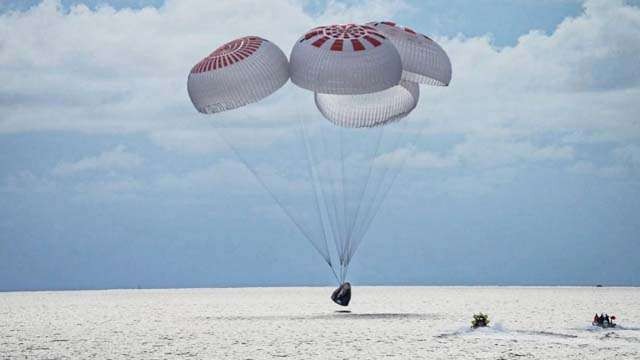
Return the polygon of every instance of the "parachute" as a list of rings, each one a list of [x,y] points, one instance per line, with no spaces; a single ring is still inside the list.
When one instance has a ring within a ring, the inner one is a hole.
[[[346,127],[371,127],[384,124],[407,116],[417,105],[419,98],[419,87],[417,83],[401,80],[397,86],[379,92],[350,96],[314,93],[315,102],[318,109],[326,119],[339,126]]]
[[[396,25],[396,23],[388,21],[381,22],[373,22],[366,24],[386,36],[396,47],[400,55],[402,63],[402,78],[405,80],[429,85],[442,86],[448,86],[451,79],[452,70],[450,61],[445,51],[432,39],[409,28]]]
[[[270,95],[284,85],[289,78],[287,57],[275,44],[256,36],[247,36],[229,42],[218,48],[192,68],[188,78],[187,88],[191,101],[199,112],[209,114],[234,109],[260,100]]]
[[[190,72],[187,83],[188,94],[195,108],[201,113],[214,114],[260,101],[282,88],[297,98],[295,109],[284,108],[276,115],[266,116],[250,109],[215,115],[215,127],[221,137],[328,265],[342,290],[334,294],[333,300],[342,305],[349,304],[350,286],[346,281],[350,263],[393,185],[412,148],[411,144],[423,122],[408,121],[407,117],[417,106],[420,95],[419,83],[444,86],[449,84],[451,77],[451,64],[444,50],[430,38],[389,22],[375,22],[364,25],[352,24],[316,27],[304,33],[294,44],[288,61],[284,54],[274,43],[256,36],[239,38],[220,47],[195,65]],[[317,116],[307,113],[315,104]],[[290,76],[293,85],[285,85]],[[408,129],[409,124],[417,124],[416,128]]]
[[[310,30],[295,43],[290,56],[290,69],[292,82],[302,88],[324,94],[365,94],[385,90],[398,84],[403,70],[399,53],[390,41],[372,28],[351,24],[318,27]]]

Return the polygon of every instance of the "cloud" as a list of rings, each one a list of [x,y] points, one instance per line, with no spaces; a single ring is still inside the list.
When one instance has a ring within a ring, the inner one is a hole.
[[[127,178],[122,179],[112,179],[80,183],[75,186],[75,191],[81,194],[97,196],[103,196],[119,194],[131,194],[143,189],[143,185],[139,180]]]
[[[434,191],[445,193],[449,195],[462,197],[482,195],[488,194],[506,185],[514,180],[517,174],[515,170],[511,168],[497,168],[471,175],[464,175],[451,177],[434,184]]]
[[[231,190],[244,191],[248,189],[255,188],[256,182],[250,172],[240,163],[236,161],[223,160],[207,167],[188,171],[181,173],[172,173],[160,175],[155,181],[154,188],[161,191],[187,191],[199,193],[203,193],[222,189],[226,192]]]
[[[581,175],[596,176],[606,178],[619,178],[624,176],[628,174],[628,169],[622,166],[618,165],[611,165],[599,166],[589,161],[581,160],[570,166],[566,168],[569,173]]]
[[[415,117],[429,120],[426,134],[462,134],[470,137],[518,141],[535,137],[566,136],[573,134],[588,134],[591,139],[605,139],[621,143],[640,140],[640,121],[634,114],[640,113],[640,103],[636,101],[640,94],[640,68],[636,65],[640,54],[640,42],[632,40],[640,37],[640,9],[615,1],[607,2],[587,1],[584,5],[584,13],[574,18],[567,18],[550,34],[534,31],[520,37],[514,46],[498,48],[492,45],[490,37],[467,38],[463,36],[438,39],[450,55],[453,65],[453,79],[449,88],[424,91]]]
[[[288,53],[298,36],[313,27],[326,22],[365,21],[373,18],[387,16],[405,7],[401,1],[360,1],[349,5],[331,0],[315,17],[303,10],[304,1],[276,0],[266,2],[248,1],[168,0],[161,8],[126,9],[116,10],[106,5],[93,10],[83,5],[73,6],[65,12],[57,1],[46,0],[26,12],[11,12],[0,15],[0,75],[3,85],[0,95],[0,134],[44,130],[69,130],[93,133],[164,133],[153,138],[170,146],[176,142],[165,135],[174,130],[201,130],[203,120],[191,106],[186,91],[186,76],[192,65],[223,43],[241,36],[257,34],[273,41]],[[279,101],[264,102],[253,111],[261,117],[284,106]],[[292,110],[294,102],[288,102],[284,107]],[[223,117],[239,116],[230,112]]]
[[[197,193],[220,192],[227,194],[231,193],[244,195],[253,194],[267,195],[259,182],[261,181],[276,197],[294,196],[302,194],[308,197],[311,193],[311,183],[300,177],[288,177],[284,168],[269,166],[252,161],[249,164],[251,168],[259,177],[259,181],[243,163],[233,160],[222,160],[203,168],[200,168],[179,173],[167,173],[158,176],[151,188],[161,192],[174,191]]]
[[[404,148],[382,156],[378,159],[387,163],[399,163],[406,159],[405,164],[408,168],[450,168],[454,167],[493,168],[506,166],[529,162],[564,161],[574,159],[574,149],[570,146],[565,145],[559,146],[553,145],[539,146],[526,142],[490,142],[467,140],[454,146],[450,152],[443,154],[426,151],[409,150]]]
[[[452,156],[446,156],[427,151],[417,151],[413,148],[408,148],[404,147],[402,148],[388,152],[379,156],[375,159],[375,164],[378,166],[405,166],[408,168],[414,168],[418,169],[423,168],[443,168],[454,167],[458,165],[458,159]]]
[[[423,152],[418,152],[410,156],[409,157],[406,162],[406,166],[410,168],[444,168],[453,167],[459,165],[459,160],[454,156],[444,156],[432,153],[432,152],[425,151]]]
[[[596,176],[606,178],[623,178],[628,177],[636,182],[640,171],[640,146],[633,144],[626,145],[614,148],[606,158],[606,162],[601,164],[597,164],[592,161],[586,160],[580,160],[565,169],[570,173],[582,175]]]
[[[80,4],[64,11],[57,1],[47,0],[27,11],[0,14],[0,77],[4,86],[0,90],[0,134],[52,130],[76,131],[86,133],[141,133],[168,150],[195,153],[219,152],[224,148],[211,127],[237,123],[245,136],[231,135],[239,146],[267,146],[289,135],[299,116],[318,116],[310,93],[290,84],[269,98],[241,110],[205,117],[195,112],[186,95],[186,75],[191,66],[218,45],[242,35],[258,34],[276,42],[287,54],[298,35],[312,27],[326,23],[391,18],[410,7],[401,1],[329,1],[314,14],[305,13],[306,1],[276,0],[267,2],[243,1],[169,0],[160,8],[116,9],[104,5],[93,10]],[[465,140],[443,151],[416,151],[408,159],[408,166],[438,168],[470,166],[488,168],[543,161],[566,161],[575,158],[580,144],[609,143],[621,148],[640,140],[640,69],[637,65],[640,51],[640,9],[620,1],[585,1],[583,14],[564,20],[551,34],[534,30],[520,37],[515,45],[502,48],[493,45],[490,37],[436,37],[453,61],[453,81],[448,88],[423,87],[421,101],[412,118],[428,121],[423,142],[430,136],[453,135]],[[71,173],[91,168],[91,158],[83,164],[61,164],[55,173]],[[559,139],[555,145],[548,139]]]
[[[57,184],[49,178],[39,176],[29,171],[21,171],[16,174],[10,175],[4,179],[4,184],[0,188],[0,192],[21,193],[19,192],[36,193],[40,193],[51,192],[57,189]]]
[[[194,129],[168,129],[151,132],[150,137],[155,143],[160,144],[166,149],[180,152],[198,154],[225,151],[229,150],[229,144],[233,144],[235,148],[252,147],[267,147],[280,140],[288,138],[297,134],[297,128],[292,128],[283,124],[277,125],[271,128],[267,128],[263,127],[259,124],[254,124],[255,127],[247,127],[246,125],[242,127],[216,128],[206,126],[198,130]],[[234,124],[233,120],[225,122],[228,124]]]
[[[113,149],[102,153],[96,156],[84,158],[76,162],[63,162],[58,164],[53,170],[54,175],[64,176],[89,171],[106,171],[131,169],[140,166],[143,162],[143,158],[137,154],[131,153],[126,151],[126,146],[119,145]]]
[[[629,145],[623,146],[616,148],[612,151],[614,158],[623,163],[628,165],[640,167],[640,145],[630,144]]]

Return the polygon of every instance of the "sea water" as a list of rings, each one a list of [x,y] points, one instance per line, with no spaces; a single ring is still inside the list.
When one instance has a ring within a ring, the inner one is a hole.
[[[254,288],[21,292],[0,293],[0,359],[271,359],[275,358],[310,359],[640,359],[640,288],[516,287],[360,287],[355,285],[349,308],[338,307],[329,300],[332,288]],[[617,315],[619,327],[614,329],[601,329],[589,325],[596,311]],[[489,313],[491,323],[489,328],[470,330],[470,320],[475,312]]]

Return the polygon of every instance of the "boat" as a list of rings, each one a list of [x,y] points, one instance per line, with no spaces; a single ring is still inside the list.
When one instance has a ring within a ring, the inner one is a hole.
[[[616,320],[616,316],[612,315],[612,316],[601,317],[595,316],[592,322],[592,326],[595,326],[603,328],[613,328],[617,325],[613,322]],[[598,317],[599,319],[601,321],[598,321]]]
[[[489,322],[490,322],[489,318],[487,314],[479,313],[473,315],[473,320],[472,318],[471,325],[472,329],[474,329],[482,327],[488,327]]]
[[[616,324],[612,322],[606,322],[606,321],[602,323],[594,322],[592,322],[592,326],[595,326],[603,328],[615,328],[617,324]]]

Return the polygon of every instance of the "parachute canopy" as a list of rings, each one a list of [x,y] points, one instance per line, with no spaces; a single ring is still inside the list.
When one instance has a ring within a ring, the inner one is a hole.
[[[229,42],[221,46],[194,66],[189,75],[187,85],[188,92],[192,102],[199,112],[209,114],[237,108],[260,100],[272,94],[286,83],[289,77],[287,57],[275,44],[256,36],[247,36]]]
[[[416,83],[402,80],[399,85],[379,92],[359,95],[336,95],[315,93],[315,102],[318,109],[326,119],[337,125],[344,127],[368,127],[384,125],[389,122],[398,120],[409,114],[416,107],[419,97],[419,87]]]
[[[290,56],[290,70],[292,82],[300,87],[317,93],[334,94],[363,94],[385,90],[397,85],[401,77],[402,65],[398,52],[392,43],[384,36],[371,27],[352,24],[340,25],[321,26],[310,30],[295,43]]]
[[[394,22],[385,21],[381,22],[371,22],[367,24],[386,36],[394,45],[398,51],[402,60],[403,73],[402,78],[406,80],[424,84],[442,86],[447,86],[451,79],[451,63],[445,51],[434,41],[425,35],[418,33],[410,28],[397,26]]]

